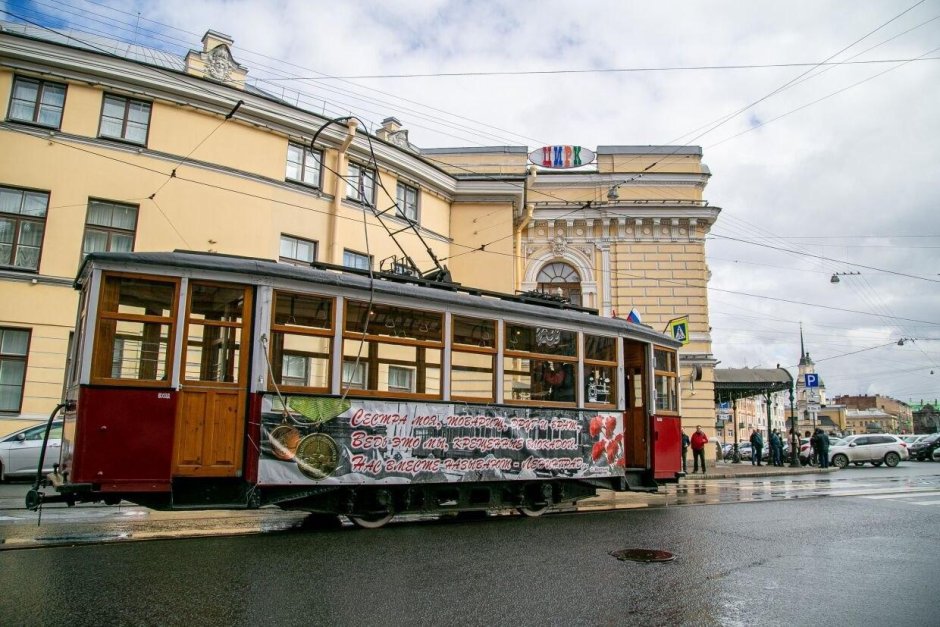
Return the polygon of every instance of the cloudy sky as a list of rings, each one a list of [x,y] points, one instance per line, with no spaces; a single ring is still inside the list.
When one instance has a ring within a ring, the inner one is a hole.
[[[798,363],[800,330],[830,394],[883,394],[914,403],[940,396],[940,1],[662,1],[377,1],[373,2],[162,0],[155,2],[69,0],[0,2],[3,11],[56,28],[109,36],[179,54],[196,47],[207,28],[227,33],[235,40],[234,54],[260,86],[332,116],[354,113],[374,125],[391,114],[400,119],[418,147],[493,145],[699,145],[713,176],[704,197],[723,210],[707,242],[714,355],[724,367],[793,367]]]

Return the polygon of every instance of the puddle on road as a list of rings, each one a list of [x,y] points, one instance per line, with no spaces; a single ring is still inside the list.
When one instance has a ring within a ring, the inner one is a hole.
[[[618,551],[611,551],[609,554],[621,561],[633,561],[646,563],[657,562],[666,562],[674,560],[676,556],[669,552],[660,550],[646,549],[623,549]]]

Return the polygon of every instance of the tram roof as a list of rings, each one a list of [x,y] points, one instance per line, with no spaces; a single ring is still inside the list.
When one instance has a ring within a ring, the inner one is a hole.
[[[176,268],[199,271],[228,273],[236,275],[297,281],[359,291],[367,294],[370,290],[377,295],[411,299],[448,306],[459,306],[490,312],[501,317],[513,317],[522,316],[588,326],[678,349],[682,344],[668,335],[654,330],[646,325],[633,323],[622,319],[602,317],[584,308],[559,307],[532,303],[519,296],[471,288],[452,283],[435,283],[375,272],[374,278],[336,266],[326,269],[280,263],[272,260],[220,254],[183,251],[168,252],[105,252],[88,254],[79,270],[74,286],[79,287],[91,267],[100,266],[106,269],[128,270],[128,266]]]

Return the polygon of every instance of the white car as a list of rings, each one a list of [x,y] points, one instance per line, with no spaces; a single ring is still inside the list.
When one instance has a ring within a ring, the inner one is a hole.
[[[868,462],[875,466],[879,466],[883,463],[890,467],[895,467],[900,461],[909,459],[909,454],[906,443],[897,436],[889,434],[864,434],[847,437],[828,449],[831,464],[843,469],[851,463],[858,465]]]
[[[0,481],[11,478],[33,478],[36,474],[42,445],[47,424],[41,424],[17,431],[0,439]],[[54,464],[58,462],[61,445],[62,429],[62,421],[55,421],[52,426],[43,464],[43,474],[51,472]]]

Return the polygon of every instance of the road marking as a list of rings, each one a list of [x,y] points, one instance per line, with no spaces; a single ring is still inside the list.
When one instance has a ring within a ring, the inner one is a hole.
[[[885,493],[881,494],[873,494],[861,497],[868,499],[898,499],[931,496],[936,496],[940,497],[940,490],[921,489],[916,491],[916,489],[909,492],[894,494],[889,494]]]

